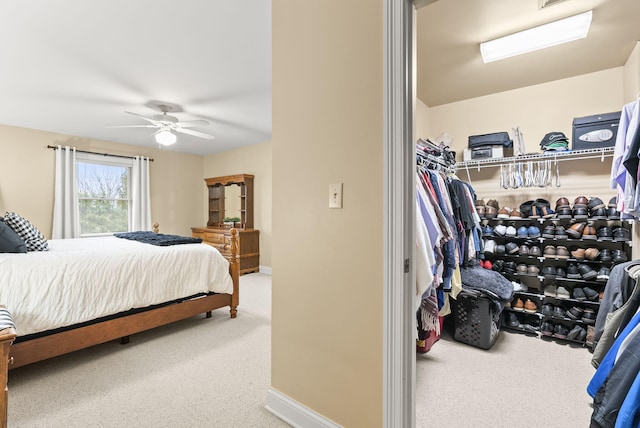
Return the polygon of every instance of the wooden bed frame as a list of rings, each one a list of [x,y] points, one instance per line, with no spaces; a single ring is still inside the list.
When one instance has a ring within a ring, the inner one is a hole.
[[[233,282],[233,294],[211,294],[145,310],[100,322],[12,344],[17,337],[13,329],[0,330],[0,387],[4,391],[0,401],[0,427],[6,427],[8,394],[7,384],[8,370],[68,353],[113,340],[119,339],[124,343],[128,342],[129,335],[191,317],[204,312],[207,318],[211,317],[211,311],[228,306],[230,307],[230,317],[235,319],[239,302],[239,270],[237,229],[231,229],[231,256],[229,260],[229,272]]]

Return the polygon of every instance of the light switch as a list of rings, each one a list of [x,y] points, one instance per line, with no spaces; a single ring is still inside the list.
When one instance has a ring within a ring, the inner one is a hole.
[[[329,195],[330,196],[329,201],[329,208],[342,208],[342,188],[343,186],[341,182],[337,184],[330,184]]]

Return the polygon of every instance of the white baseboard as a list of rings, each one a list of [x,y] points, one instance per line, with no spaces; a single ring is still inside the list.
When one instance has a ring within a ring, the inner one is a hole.
[[[259,268],[259,272],[262,273],[270,275],[272,274],[272,268],[270,267],[260,265]]]
[[[267,403],[265,407],[271,413],[294,427],[305,428],[340,428],[341,426],[324,417],[273,388],[269,388],[267,395]]]

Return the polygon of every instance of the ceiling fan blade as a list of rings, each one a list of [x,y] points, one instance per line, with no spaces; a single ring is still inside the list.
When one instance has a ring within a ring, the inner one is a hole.
[[[181,121],[174,124],[183,128],[190,127],[206,126],[210,125],[210,122],[206,120],[202,119],[198,119],[196,120]]]
[[[159,124],[159,121],[133,112],[125,111],[125,113],[130,114],[134,116],[138,117],[151,123],[155,125]]]
[[[177,127],[173,129],[177,132],[178,132],[194,136],[211,140],[215,139],[215,136],[204,133],[197,131]]]
[[[159,126],[155,125],[106,125],[107,127],[116,128],[155,128]]]

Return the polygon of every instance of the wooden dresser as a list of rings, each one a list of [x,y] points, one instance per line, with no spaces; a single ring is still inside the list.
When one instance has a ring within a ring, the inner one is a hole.
[[[259,230],[253,228],[253,186],[254,176],[249,174],[238,174],[226,176],[205,178],[208,194],[208,219],[206,227],[192,227],[192,237],[201,238],[204,242],[219,249],[225,257],[230,258],[230,231],[233,226],[238,232],[238,255],[240,263],[240,274],[259,271]],[[232,201],[226,198],[234,199],[229,186],[239,186],[239,190],[236,195],[237,199]],[[238,221],[229,224],[224,221],[226,217],[230,217],[233,215]],[[230,206],[237,206],[236,210],[231,211]]]
[[[242,274],[259,271],[259,230],[253,229],[237,229],[238,233],[238,254],[240,265],[240,274]],[[228,259],[231,257],[230,249],[231,241],[230,228],[198,227],[192,227],[192,237],[201,238],[205,243],[215,247]]]

